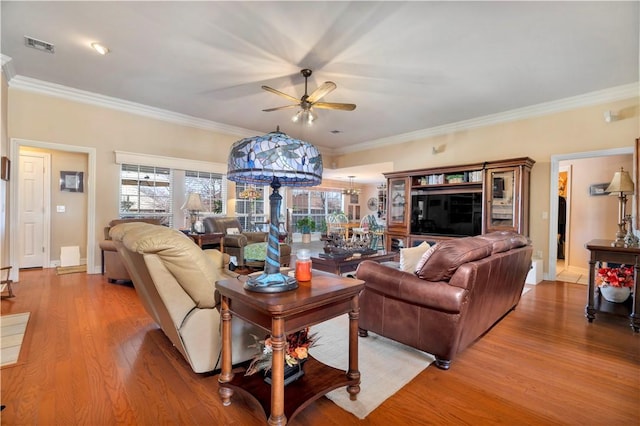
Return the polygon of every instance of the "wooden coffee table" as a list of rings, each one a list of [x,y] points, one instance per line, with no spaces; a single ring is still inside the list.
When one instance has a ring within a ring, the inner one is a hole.
[[[370,255],[364,255],[360,257],[337,258],[311,257],[313,269],[324,271],[340,275],[344,273],[352,272],[356,270],[360,262],[367,260],[371,260],[379,263],[396,260],[398,253],[396,252],[380,252]]]
[[[284,425],[309,404],[325,393],[342,386],[346,386],[351,400],[355,401],[360,390],[360,373],[358,369],[358,340],[359,294],[364,287],[364,281],[318,272],[313,275],[311,281],[299,283],[299,289],[280,293],[258,293],[245,290],[240,279],[216,281],[216,288],[221,295],[222,345],[222,363],[219,378],[219,393],[224,406],[230,405],[234,391],[246,392],[258,401],[263,409],[270,425]],[[286,335],[338,316],[349,313],[349,364],[346,371],[324,365],[310,356],[305,364],[305,376],[284,387],[284,351]],[[231,318],[233,314],[264,329],[272,336],[273,357],[272,362],[272,385],[266,384],[261,374],[244,376],[244,369],[232,370],[232,357]]]

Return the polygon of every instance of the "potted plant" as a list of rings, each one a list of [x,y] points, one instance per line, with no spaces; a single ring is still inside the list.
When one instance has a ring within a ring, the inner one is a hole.
[[[299,231],[302,233],[302,243],[309,243],[311,240],[311,232],[315,230],[315,221],[311,217],[307,216],[298,220],[296,223]]]
[[[622,265],[619,267],[601,267],[597,269],[597,273],[595,281],[599,288],[601,294],[608,302],[621,303],[627,300],[634,284],[634,268],[628,266]]]
[[[284,386],[296,380],[304,375],[303,365],[306,361],[308,357],[308,349],[314,346],[316,339],[316,333],[310,334],[310,329],[308,327],[286,336],[286,341],[284,350],[285,354],[284,359],[285,363],[284,368]],[[264,370],[265,382],[271,385],[271,371],[273,352],[271,341],[271,336],[267,336],[264,340],[260,340],[257,336],[252,334],[255,343],[249,347],[256,347],[257,352],[246,371],[244,375],[251,375]]]

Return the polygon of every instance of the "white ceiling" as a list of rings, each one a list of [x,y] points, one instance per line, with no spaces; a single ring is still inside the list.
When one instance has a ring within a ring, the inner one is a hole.
[[[171,111],[260,134],[274,130],[278,124],[288,134],[337,152],[364,146],[373,141],[453,123],[638,82],[640,2],[152,2],[1,2],[1,53],[15,75],[79,89]],[[358,104],[355,112],[317,110],[318,120],[310,127],[290,122],[295,110],[261,112],[265,108],[287,105],[287,100],[259,88],[263,84],[299,98],[305,92],[300,68],[312,68],[309,93],[324,81],[333,80],[339,87],[322,100]],[[24,46],[24,35],[55,44],[55,55]],[[111,53],[101,57],[88,46],[96,40],[110,47]]]

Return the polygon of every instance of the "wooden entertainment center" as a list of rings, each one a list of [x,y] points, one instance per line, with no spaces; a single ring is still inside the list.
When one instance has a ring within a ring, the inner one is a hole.
[[[527,236],[529,232],[529,197],[530,173],[535,161],[527,157],[456,166],[429,168],[387,173],[383,174],[387,179],[387,229],[385,241],[387,251],[396,251],[403,247],[412,247],[424,241],[435,241],[502,230],[517,232]]]

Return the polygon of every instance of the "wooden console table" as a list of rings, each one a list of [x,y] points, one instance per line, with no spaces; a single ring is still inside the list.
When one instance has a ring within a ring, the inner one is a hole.
[[[586,248],[590,251],[589,272],[588,293],[588,302],[585,309],[586,316],[589,322],[593,322],[597,311],[617,315],[629,315],[630,321],[630,325],[636,333],[640,330],[640,297],[638,297],[638,282],[640,274],[640,248],[614,247],[611,246],[612,241],[599,239],[590,241],[586,244]],[[618,263],[628,265],[633,265],[635,268],[632,302],[629,307],[629,303],[611,303],[603,299],[595,285],[596,265],[597,261],[604,261]]]
[[[224,406],[229,405],[235,390],[245,391],[261,404],[270,425],[284,425],[310,403],[327,392],[346,385],[351,399],[355,401],[360,390],[360,373],[358,369],[358,327],[359,307],[358,296],[364,287],[364,281],[314,271],[312,281],[299,283],[299,289],[280,293],[257,293],[244,290],[242,281],[237,279],[217,281],[216,288],[221,293],[222,347],[222,363],[219,378],[219,393]],[[329,367],[310,357],[304,367],[306,375],[284,387],[284,348],[288,334],[344,314],[349,313],[349,363],[347,372]],[[232,313],[266,330],[272,337],[273,354],[272,369],[272,386],[265,383],[262,373],[244,377],[244,369],[232,371],[232,350],[231,323]]]

